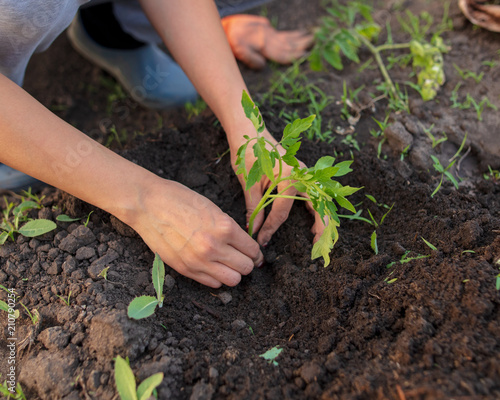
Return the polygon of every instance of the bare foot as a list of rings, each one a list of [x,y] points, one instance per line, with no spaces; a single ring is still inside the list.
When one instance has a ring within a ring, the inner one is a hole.
[[[264,17],[244,14],[238,14],[223,18],[222,23],[231,48],[236,58],[251,68],[256,69],[264,68],[267,59],[274,61],[281,64],[288,64],[304,55],[313,42],[314,36],[304,31],[295,30],[293,31],[279,31],[272,27],[268,19]]]

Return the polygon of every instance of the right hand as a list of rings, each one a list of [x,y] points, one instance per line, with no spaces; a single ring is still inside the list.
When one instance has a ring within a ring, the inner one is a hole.
[[[260,247],[234,220],[208,199],[178,183],[156,177],[157,181],[149,185],[147,193],[143,194],[142,209],[133,211],[126,222],[140,235],[153,252],[158,253],[162,260],[181,274],[207,286],[217,288],[222,285],[235,286],[240,282],[241,276],[249,274],[255,266],[262,266],[264,259]]]

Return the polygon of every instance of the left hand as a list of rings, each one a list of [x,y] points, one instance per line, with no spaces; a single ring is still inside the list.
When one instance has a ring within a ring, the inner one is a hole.
[[[313,35],[301,30],[285,31],[279,31],[273,28],[269,20],[265,17],[242,14],[238,14],[222,18],[222,24],[234,55],[237,59],[241,61],[249,67],[255,69],[260,69],[264,67],[267,59],[274,61],[281,64],[288,64],[304,55],[307,50],[312,44],[314,39]]]
[[[253,232],[258,233],[257,242],[265,248],[276,231],[287,219],[294,201],[294,199],[278,198],[272,203],[271,210],[265,220],[264,210],[260,211],[254,221]],[[238,174],[238,179],[244,191],[247,212],[246,215],[247,225],[251,215],[257,206],[265,191],[269,188],[271,181],[265,176],[247,191],[245,189],[245,183],[242,175]],[[306,201],[306,206],[315,219],[311,232],[315,235],[313,242],[315,242],[319,239],[325,228],[325,226],[319,214],[314,210],[310,201]],[[248,145],[245,159],[247,170],[249,170],[255,161],[252,145]],[[263,133],[265,138],[276,145],[279,152],[283,155],[285,151],[266,129]],[[291,196],[306,196],[306,193],[298,193],[296,189],[293,187],[287,190],[284,194]],[[292,169],[287,164],[283,163],[282,177],[290,176]],[[235,162],[236,158],[236,151],[231,151],[233,169],[236,170]],[[288,185],[288,181],[278,184],[278,191],[285,189]],[[279,170],[277,161],[274,169],[275,175],[277,178]],[[301,167],[306,167],[303,163],[299,161]]]

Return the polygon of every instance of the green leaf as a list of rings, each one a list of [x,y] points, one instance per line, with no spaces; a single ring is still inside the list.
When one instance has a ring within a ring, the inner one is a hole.
[[[84,217],[77,218],[73,218],[65,214],[61,214],[56,217],[57,222],[58,221],[65,222],[73,222],[81,220]]]
[[[427,246],[433,250],[437,250],[437,248],[432,244],[422,237],[421,238],[425,243]]]
[[[299,149],[301,145],[301,142],[297,142],[288,147],[287,151],[286,149],[286,153],[282,158],[283,162],[293,167],[300,167],[299,163],[295,156]]]
[[[275,182],[275,180],[271,158],[270,152],[266,147],[266,143],[264,138],[259,137],[256,143],[253,148],[255,156],[260,165],[261,171],[269,178],[271,182]]]
[[[336,42],[340,48],[341,50],[347,58],[357,63],[359,63],[359,58],[357,54],[357,46],[352,42],[350,37],[348,35],[347,36],[345,31],[343,31],[343,34],[340,34],[336,36]]]
[[[335,158],[331,156],[323,156],[325,157],[321,157],[316,163],[314,167],[314,171],[318,171],[327,168],[332,167],[333,163],[335,162]]]
[[[305,131],[311,127],[312,123],[316,116],[313,114],[306,118],[302,119],[297,119],[292,123],[287,124],[284,130],[283,137],[281,141],[282,146],[286,149],[291,145],[295,143],[300,134]]]
[[[376,231],[374,231],[371,236],[371,247],[376,255],[378,255],[377,235]]]
[[[256,160],[250,170],[248,174],[246,184],[246,189],[244,190],[248,190],[257,182],[259,182],[263,174],[260,164],[258,160]]]
[[[150,296],[142,296],[134,298],[128,307],[128,318],[141,319],[151,316],[154,312],[156,307],[159,303],[157,298]]]
[[[130,367],[126,361],[122,357],[118,355],[115,360],[115,382],[118,392],[120,396],[121,400],[138,400],[136,390],[136,384],[134,375]]]
[[[374,203],[377,204],[377,202],[375,198],[374,197],[374,196],[367,194],[365,194],[365,198],[366,197]]]
[[[9,235],[6,231],[0,233],[0,245],[3,245],[6,241],[8,239]]]
[[[355,209],[351,202],[344,197],[340,195],[336,195],[338,196],[334,197],[335,201],[342,207],[354,213],[357,211]]]
[[[39,219],[33,220],[28,222],[19,229],[19,233],[26,237],[34,237],[39,236],[56,229],[57,225],[53,221],[45,219]]]
[[[165,375],[161,372],[153,375],[149,377],[142,382],[137,389],[137,394],[138,400],[146,400],[150,398],[155,388],[160,385]]]
[[[329,222],[320,238],[313,246],[311,259],[313,260],[319,257],[323,257],[325,267],[330,264],[330,258],[329,254],[338,239],[338,234],[337,227],[339,224],[330,218]]]
[[[334,176],[338,177],[343,176],[349,173],[350,172],[352,172],[352,169],[350,167],[353,161],[351,160],[347,161],[344,161],[339,163],[335,165],[335,168],[338,168],[338,170]]]
[[[2,310],[8,313],[9,308],[6,302],[5,302],[1,300],[0,301],[0,310]]]
[[[258,108],[244,89],[242,95],[241,103],[247,118],[250,119],[254,127],[258,133],[262,133],[264,131],[265,127],[262,117]]]
[[[329,46],[324,50],[323,55],[326,61],[334,68],[338,70],[342,70],[343,69],[342,58],[341,60],[340,50],[339,46]]]
[[[12,210],[13,215],[17,215],[27,210],[36,209],[40,208],[40,207],[36,202],[28,200],[26,200],[22,202]]]
[[[163,288],[165,277],[165,269],[164,264],[159,255],[155,252],[155,258],[153,264],[152,275],[153,285],[157,294],[157,298],[159,307],[162,307],[163,299]]]
[[[278,365],[276,361],[275,360],[283,350],[283,349],[278,346],[276,346],[258,356],[261,357],[268,361],[273,363],[273,365]]]
[[[314,48],[311,52],[311,53],[308,58],[310,65],[311,70],[316,71],[320,71],[324,68],[321,61],[321,57],[319,49]]]

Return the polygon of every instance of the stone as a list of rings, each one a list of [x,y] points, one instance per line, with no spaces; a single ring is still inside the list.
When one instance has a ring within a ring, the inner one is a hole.
[[[97,279],[102,270],[119,257],[118,253],[114,249],[109,249],[105,255],[92,262],[88,269],[88,273],[93,279]]]
[[[79,225],[71,234],[72,236],[76,238],[80,245],[86,246],[90,244],[96,240],[96,238],[92,231],[87,227],[83,225]]]
[[[80,247],[76,252],[76,257],[75,255],[76,260],[86,260],[91,258],[95,256],[96,252],[94,248],[84,246],[86,247]]]
[[[54,326],[56,327],[51,327],[44,330],[39,334],[38,338],[43,344],[47,349],[51,351],[60,350],[64,348],[68,345],[70,338],[70,334],[63,329],[63,328],[59,326]]]
[[[384,134],[387,139],[388,143],[393,150],[398,154],[400,154],[412,145],[413,141],[413,137],[399,121],[397,121],[390,125],[385,129]]]

